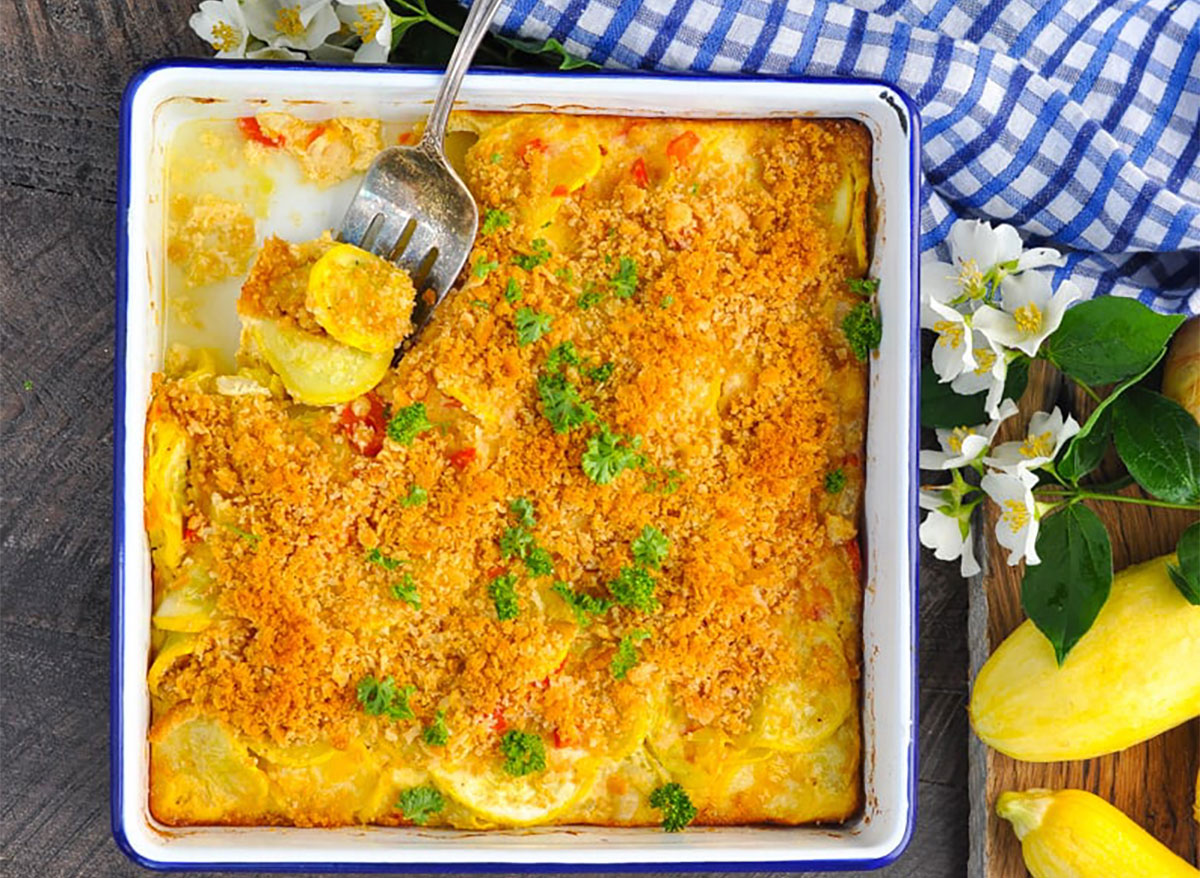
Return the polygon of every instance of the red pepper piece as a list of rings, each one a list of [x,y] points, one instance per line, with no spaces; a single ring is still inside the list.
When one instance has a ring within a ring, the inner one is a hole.
[[[256,118],[251,116],[237,118],[237,124],[238,128],[246,138],[268,147],[277,147],[282,146],[284,141],[282,135],[276,138],[268,137],[262,130]]]

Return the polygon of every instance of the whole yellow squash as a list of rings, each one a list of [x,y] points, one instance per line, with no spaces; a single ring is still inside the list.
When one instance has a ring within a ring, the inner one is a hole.
[[[1073,649],[1060,669],[1056,664],[1053,648],[1029,620],[1023,623],[1003,642],[980,670],[968,707],[974,732],[989,746],[1016,759],[1033,762],[1086,759],[1122,750],[1200,715],[1200,606],[1189,605],[1168,577],[1167,565],[1175,556],[1165,556],[1124,570],[1114,577],[1110,595],[1091,628]]]
[[[1023,792],[1005,792],[998,798],[996,809],[999,816],[1011,822],[1021,844],[1024,860],[1033,878],[1200,878],[1200,872],[1176,855],[1118,809],[1092,793],[1079,790],[1035,790]]]

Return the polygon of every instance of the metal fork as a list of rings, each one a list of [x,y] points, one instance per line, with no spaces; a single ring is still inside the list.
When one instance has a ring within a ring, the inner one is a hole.
[[[411,276],[418,291],[412,319],[413,331],[400,347],[401,353],[411,346],[465,265],[477,234],[478,211],[474,198],[447,160],[443,147],[448,118],[465,73],[502,0],[474,0],[431,108],[424,134],[415,147],[387,147],[374,159],[347,210],[339,232],[339,240],[356,245],[398,264]]]

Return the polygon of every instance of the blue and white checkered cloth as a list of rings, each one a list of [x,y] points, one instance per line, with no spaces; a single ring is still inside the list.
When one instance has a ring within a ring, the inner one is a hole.
[[[938,251],[956,217],[984,218],[1014,224],[1030,242],[1058,247],[1069,255],[1058,277],[1070,276],[1089,295],[1109,293],[1134,296],[1161,310],[1200,313],[1200,0],[776,0],[509,0],[497,19],[502,32],[527,38],[557,38],[572,52],[608,67],[879,78],[898,85],[920,105],[923,125],[922,249]]]

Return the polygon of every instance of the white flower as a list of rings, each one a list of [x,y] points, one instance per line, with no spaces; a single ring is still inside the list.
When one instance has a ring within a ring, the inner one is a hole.
[[[982,478],[980,486],[997,505],[1000,513],[996,525],[996,538],[1000,545],[1009,550],[1008,564],[1013,567],[1023,559],[1030,564],[1041,563],[1035,548],[1038,532],[1038,512],[1032,490],[1037,481],[1037,475],[1021,468],[1014,474],[991,471]]]
[[[956,393],[962,395],[972,395],[986,390],[985,410],[989,417],[998,418],[1001,398],[1006,380],[1009,361],[1007,352],[997,346],[983,333],[973,330],[972,339],[973,357],[975,361],[974,368],[963,371],[951,381],[951,389]]]
[[[1027,435],[1023,440],[1003,443],[994,448],[991,456],[983,458],[985,463],[1011,473],[1020,470],[1034,469],[1053,460],[1064,443],[1080,431],[1080,426],[1070,415],[1064,419],[1060,408],[1056,407],[1050,412],[1037,412],[1030,419]]]
[[[971,343],[973,338],[969,318],[950,305],[931,297],[922,303],[921,327],[936,332],[938,336],[932,350],[932,364],[935,372],[943,383],[951,381],[964,372],[976,369],[976,364]]]
[[[316,48],[329,36],[337,31],[341,25],[332,7],[332,0],[246,0],[245,15],[251,33],[272,47],[284,47],[306,51]]]
[[[249,32],[238,0],[205,0],[199,4],[199,10],[190,17],[189,24],[193,31],[217,50],[216,58],[244,57]]]
[[[246,53],[247,58],[259,60],[306,60],[307,56],[304,53],[295,51],[279,46],[266,46],[250,52]]]
[[[999,407],[998,417],[985,425],[956,427],[952,430],[940,429],[935,430],[942,451],[920,450],[919,467],[924,470],[939,470],[954,469],[974,463],[986,452],[1001,423],[1018,411],[1012,400],[1005,400]]]
[[[974,505],[960,506],[953,492],[945,489],[922,489],[919,494],[919,506],[929,511],[919,529],[919,537],[922,545],[933,550],[936,558],[943,561],[950,561],[961,558],[960,572],[965,577],[976,575],[981,569],[974,555],[973,539],[970,524],[970,515]]]
[[[361,39],[362,44],[354,54],[355,62],[374,63],[385,62],[391,48],[392,16],[385,0],[341,0],[336,10],[342,26]]]
[[[1082,297],[1082,292],[1072,281],[1062,281],[1057,291],[1052,292],[1049,277],[1039,272],[1029,272],[1005,278],[1002,284],[1002,309],[985,305],[974,314],[972,325],[998,344],[1019,350],[1030,356],[1035,356],[1042,341],[1058,328],[1067,307]]]

